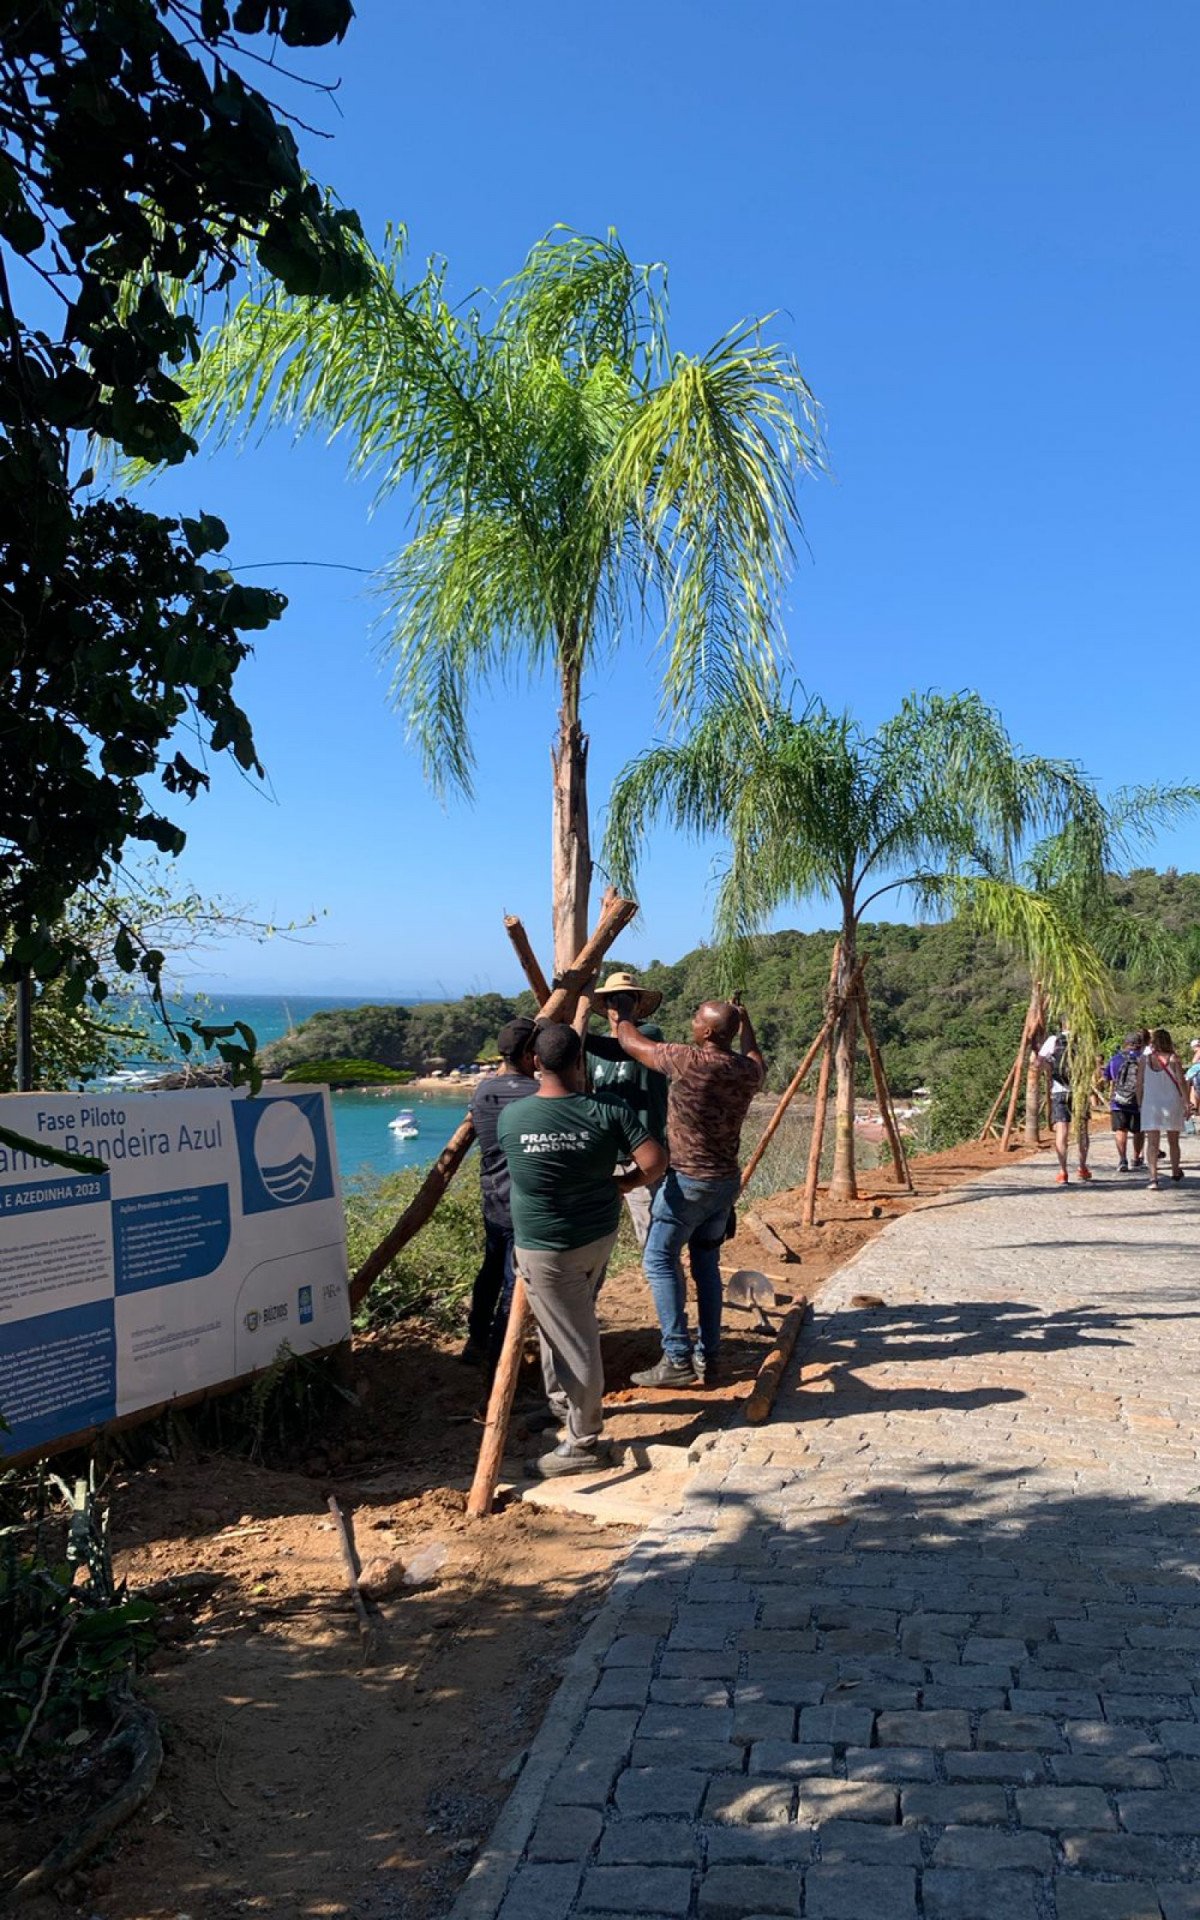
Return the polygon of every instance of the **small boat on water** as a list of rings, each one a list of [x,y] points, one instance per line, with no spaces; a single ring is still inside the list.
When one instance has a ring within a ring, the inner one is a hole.
[[[405,1109],[398,1112],[394,1118],[389,1122],[389,1130],[400,1139],[413,1139],[419,1137],[419,1129],[412,1110]]]

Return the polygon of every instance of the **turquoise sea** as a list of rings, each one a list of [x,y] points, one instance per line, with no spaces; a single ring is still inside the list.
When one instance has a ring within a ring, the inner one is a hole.
[[[382,1096],[377,1092],[334,1092],[331,1097],[339,1160],[343,1181],[363,1173],[384,1174],[424,1164],[437,1156],[465,1115],[467,1102],[462,1091],[436,1095],[409,1093]],[[195,1006],[179,1007],[180,1018],[202,1017],[206,1023],[241,1020],[255,1032],[260,1050],[318,1011],[357,1006],[369,998],[373,1004],[388,1004],[386,996],[251,995],[211,993]],[[122,1079],[131,1088],[166,1071],[162,1064],[151,1064],[144,1055],[130,1055]],[[403,1141],[389,1131],[388,1123],[402,1107],[412,1110],[420,1137]]]

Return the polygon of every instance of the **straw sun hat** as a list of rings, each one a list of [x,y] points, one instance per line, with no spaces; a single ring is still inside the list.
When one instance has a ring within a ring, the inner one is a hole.
[[[663,997],[662,992],[643,988],[633,974],[623,970],[613,971],[602,985],[594,990],[593,1000],[602,1010],[606,1010],[610,997],[619,994],[637,994],[638,1003],[634,1011],[634,1019],[645,1019],[660,1006]]]

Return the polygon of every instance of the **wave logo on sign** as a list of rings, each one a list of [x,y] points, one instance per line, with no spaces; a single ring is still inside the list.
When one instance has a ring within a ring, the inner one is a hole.
[[[287,1100],[277,1100],[264,1105],[254,1134],[253,1153],[259,1176],[267,1193],[279,1204],[290,1205],[303,1199],[312,1185],[317,1165],[317,1145],[309,1120],[297,1103]]]

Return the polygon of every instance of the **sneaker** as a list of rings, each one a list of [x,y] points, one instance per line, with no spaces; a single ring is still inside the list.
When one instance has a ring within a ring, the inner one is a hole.
[[[460,1364],[481,1369],[488,1364],[488,1349],[469,1338],[457,1357]]]
[[[697,1351],[692,1358],[693,1370],[698,1384],[707,1387],[711,1387],[720,1383],[723,1371],[721,1361],[717,1354],[708,1359]]]
[[[1128,1173],[1130,1169],[1128,1161],[1125,1158],[1118,1161],[1117,1170],[1120,1173]]]
[[[593,1447],[578,1446],[567,1440],[552,1451],[536,1458],[526,1461],[526,1475],[535,1478],[554,1478],[596,1472],[611,1468],[614,1463],[611,1446],[602,1442]]]
[[[1133,1163],[1133,1171],[1145,1170],[1145,1163],[1144,1156],[1137,1156]]]
[[[1068,1184],[1068,1175],[1066,1171],[1060,1170],[1056,1175],[1056,1184],[1060,1185],[1064,1185]]]
[[[1093,1179],[1093,1175],[1090,1169],[1086,1166],[1080,1166],[1078,1169],[1078,1178],[1082,1181],[1089,1182]]]
[[[678,1361],[664,1354],[653,1368],[632,1373],[630,1377],[632,1384],[639,1387],[690,1387],[703,1383],[690,1360]]]

